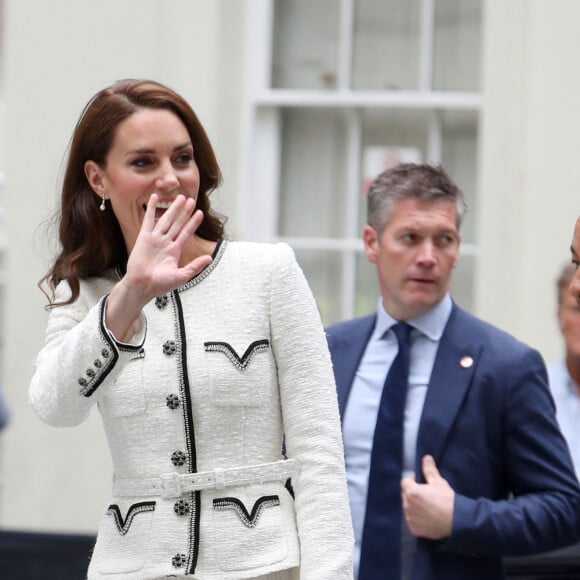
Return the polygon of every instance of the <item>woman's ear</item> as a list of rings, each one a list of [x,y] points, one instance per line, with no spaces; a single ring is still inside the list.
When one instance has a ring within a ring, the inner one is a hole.
[[[105,186],[103,180],[103,171],[99,165],[95,162],[91,160],[85,161],[84,170],[85,174],[88,182],[91,187],[95,193],[100,197],[104,196],[105,190]]]

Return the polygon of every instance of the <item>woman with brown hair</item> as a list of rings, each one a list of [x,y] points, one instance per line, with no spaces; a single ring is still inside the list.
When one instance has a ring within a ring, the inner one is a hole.
[[[88,575],[89,579],[113,578],[143,580],[182,576],[212,580],[251,578],[334,580],[352,578],[352,536],[334,380],[324,334],[314,299],[290,248],[284,244],[262,244],[227,241],[224,236],[224,220],[210,208],[209,194],[220,183],[220,171],[208,139],[192,108],[173,90],[149,80],[122,80],[96,94],[84,110],[73,134],[63,183],[59,221],[61,251],[42,283],[49,288],[50,312],[46,338],[30,388],[30,402],[43,421],[62,427],[80,424],[96,403],[102,416],[113,463],[113,496],[103,515]]]

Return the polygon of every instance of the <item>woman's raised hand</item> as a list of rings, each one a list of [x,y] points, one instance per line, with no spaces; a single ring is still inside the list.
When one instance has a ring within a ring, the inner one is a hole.
[[[211,256],[205,255],[194,257],[183,265],[183,259],[193,255],[192,244],[193,235],[202,222],[203,214],[200,210],[195,210],[195,200],[179,195],[164,213],[156,220],[157,195],[153,194],[149,200],[141,229],[129,257],[126,276],[130,284],[140,288],[144,299],[144,304],[153,298],[179,287],[211,262]],[[183,252],[188,244],[188,251]]]
[[[142,226],[129,257],[125,276],[112,290],[107,302],[106,319],[107,326],[120,341],[144,306],[153,298],[173,290],[186,282],[211,262],[212,258],[209,254],[198,255],[192,237],[204,218],[201,210],[195,210],[195,200],[179,195],[162,215],[157,215],[158,195],[152,194],[148,202]]]

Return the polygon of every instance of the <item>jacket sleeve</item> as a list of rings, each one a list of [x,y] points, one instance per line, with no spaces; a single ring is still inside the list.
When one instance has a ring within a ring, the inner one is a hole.
[[[272,345],[277,364],[287,455],[299,461],[301,468],[299,475],[293,478],[293,484],[301,553],[300,580],[347,580],[353,577],[352,558],[354,543],[348,499],[342,442],[336,392],[330,357],[319,313],[311,292],[290,248],[284,244],[277,244],[271,276],[270,316]]]
[[[36,359],[35,370],[29,389],[29,403],[42,420],[54,426],[74,426],[85,420],[94,404],[101,400],[107,389],[107,385],[114,381],[120,370],[127,360],[139,355],[145,336],[145,321],[142,316],[136,325],[134,335],[129,343],[118,342],[106,327],[104,317],[107,295],[91,300],[82,291],[88,285],[84,282],[81,286],[81,294],[73,304],[55,307],[50,311],[44,345]],[[56,297],[59,302],[71,294],[68,285],[63,282],[57,288]]]
[[[470,497],[460,494],[456,494],[452,536],[446,544],[448,548],[470,553],[490,555],[517,555],[554,549],[579,540],[580,492],[566,443],[556,421],[553,401],[549,392],[544,364],[539,354],[531,349],[510,361],[510,380],[502,386],[506,389],[503,409],[496,410],[501,414],[501,452],[490,451],[490,462],[496,461],[500,463],[489,468],[500,469],[509,495],[506,499],[487,497]]]

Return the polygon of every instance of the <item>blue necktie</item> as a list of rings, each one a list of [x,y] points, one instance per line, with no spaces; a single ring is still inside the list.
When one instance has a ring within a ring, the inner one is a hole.
[[[403,438],[404,414],[408,382],[410,354],[409,334],[412,327],[405,323],[397,323],[392,328],[398,340],[399,349],[388,373],[383,388],[374,436],[372,449],[365,520],[363,532],[358,580],[399,580],[401,572],[401,528],[402,510],[400,484],[403,460]]]

